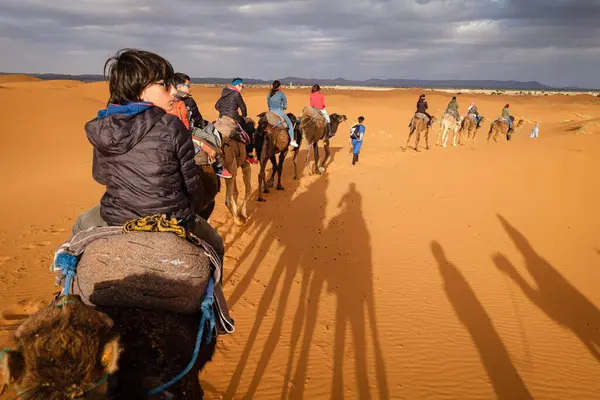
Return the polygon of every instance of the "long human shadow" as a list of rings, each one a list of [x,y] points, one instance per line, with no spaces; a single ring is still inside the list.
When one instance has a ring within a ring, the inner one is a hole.
[[[366,224],[362,215],[362,198],[354,183],[350,183],[348,192],[343,196],[338,205],[343,211],[331,221],[321,235],[315,235],[313,248],[317,248],[322,258],[319,262],[308,262],[303,264],[301,303],[298,308],[293,323],[288,364],[285,375],[282,399],[289,392],[290,398],[303,398],[311,345],[317,325],[319,306],[319,297],[324,287],[337,296],[335,329],[333,371],[331,398],[336,399],[344,397],[344,357],[346,346],[346,329],[349,324],[353,340],[358,397],[367,399],[372,397],[369,386],[367,351],[367,325],[371,330],[378,393],[382,399],[389,398],[389,389],[376,319],[370,239]],[[300,354],[293,379],[291,379],[295,353]],[[303,330],[303,343],[299,352],[296,350]],[[294,382],[293,389],[289,389],[289,382]]]
[[[588,349],[593,356],[600,362],[600,310],[581,293],[544,258],[537,254],[527,239],[502,216],[498,215],[501,223],[515,245],[524,257],[525,265],[530,275],[535,281],[537,287],[531,287],[518,272],[514,265],[502,254],[493,255],[493,260],[498,269],[510,277],[530,300],[556,322],[572,331]]]
[[[289,203],[286,212],[288,216],[285,221],[285,227],[278,229],[276,224],[271,224],[266,228],[263,241],[259,246],[267,249],[273,242],[278,241],[283,250],[275,266],[271,277],[263,292],[257,308],[253,326],[250,332],[245,346],[224,398],[233,398],[252,352],[266,315],[273,304],[278,287],[281,283],[279,300],[272,327],[262,348],[260,359],[252,376],[252,380],[245,397],[249,398],[253,397],[264,374],[281,335],[287,303],[299,266],[306,254],[306,249],[313,237],[322,227],[326,204],[326,198],[327,180],[325,176],[321,176],[307,188],[306,192],[299,195]],[[264,259],[266,250],[259,254],[252,264],[259,265]]]
[[[458,268],[447,259],[441,245],[436,241],[431,241],[431,250],[437,262],[439,270],[444,282],[444,290],[459,319],[469,332],[478,351],[482,362],[487,372],[498,399],[533,399],[526,386],[512,362],[509,354],[486,311],[474,292]]]

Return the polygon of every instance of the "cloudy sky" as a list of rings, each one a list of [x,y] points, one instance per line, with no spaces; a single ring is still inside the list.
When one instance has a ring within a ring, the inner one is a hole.
[[[375,78],[536,80],[550,85],[600,88],[600,0],[258,0],[251,2],[240,0],[12,0],[0,0],[0,71],[11,72],[101,73],[106,57],[123,47],[137,47],[157,52],[170,60],[175,68],[196,77],[241,77],[268,79],[290,76],[359,79]]]

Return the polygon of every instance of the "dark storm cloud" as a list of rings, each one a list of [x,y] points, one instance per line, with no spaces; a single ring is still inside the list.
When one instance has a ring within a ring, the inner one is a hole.
[[[600,1],[565,0],[304,0],[247,2],[240,0],[181,0],[172,2],[152,0],[80,0],[76,2],[35,0],[3,0],[0,4],[0,71],[99,73],[107,56],[122,47],[138,47],[153,50],[169,58],[176,68],[195,76],[242,76],[268,79],[287,76],[344,78],[495,79],[535,80],[554,85],[600,86],[600,78],[596,72],[600,57]]]

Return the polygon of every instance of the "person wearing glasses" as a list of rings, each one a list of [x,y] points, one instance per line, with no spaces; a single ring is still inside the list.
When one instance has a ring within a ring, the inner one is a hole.
[[[92,173],[94,180],[106,188],[99,205],[80,214],[73,228],[73,234],[93,227],[104,226],[121,226],[130,220],[156,214],[164,214],[177,219],[181,225],[209,243],[222,260],[224,253],[223,240],[210,224],[198,216],[212,200],[217,193],[207,193],[202,184],[201,176],[202,170],[194,162],[194,145],[190,134],[181,120],[168,112],[173,109],[174,99],[169,90],[174,73],[172,65],[158,54],[134,49],[122,49],[105,63],[104,70],[108,69],[110,99],[106,108],[99,111],[97,117],[85,124],[87,137],[93,147],[93,158]]]
[[[215,172],[219,177],[226,179],[232,178],[231,174],[224,166],[224,161],[216,139],[213,134],[206,134],[203,130],[207,125],[209,121],[204,121],[200,113],[197,105],[191,94],[191,80],[188,75],[179,72],[175,73],[171,83],[171,94],[175,97],[175,102],[173,108],[169,113],[178,116],[193,136],[208,141],[216,152],[216,161],[212,165]],[[196,144],[195,149],[196,155],[200,150],[200,146]]]

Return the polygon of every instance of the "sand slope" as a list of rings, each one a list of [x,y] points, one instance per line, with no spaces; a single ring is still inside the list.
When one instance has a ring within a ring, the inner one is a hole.
[[[345,112],[353,122],[360,113],[366,117],[367,132],[359,166],[351,167],[346,125],[333,141],[333,160],[324,176],[309,176],[304,169],[300,181],[291,180],[291,158],[285,163],[283,191],[271,191],[265,204],[252,203],[250,220],[242,227],[232,225],[221,192],[212,222],[227,241],[225,289],[238,332],[221,338],[215,359],[200,376],[209,398],[265,398],[542,399],[600,399],[600,291],[596,288],[600,278],[600,218],[597,173],[600,169],[600,137],[596,124],[600,117],[600,99],[590,96],[503,97],[478,95],[458,97],[462,113],[474,99],[483,115],[494,119],[508,101],[515,116],[529,121],[513,141],[486,145],[487,124],[478,134],[476,146],[400,152],[419,91],[326,91],[328,112]],[[56,290],[49,267],[53,250],[65,239],[77,214],[98,201],[103,189],[91,179],[91,149],[82,127],[106,102],[106,85],[63,82],[8,84],[12,90],[0,91],[0,130],[4,133],[0,154],[2,224],[0,228],[0,346],[8,343],[10,331],[29,313],[36,311]],[[219,89],[195,88],[196,98],[205,117],[214,118]],[[265,91],[251,89],[244,93],[252,116],[265,109]],[[428,93],[431,112],[439,117],[451,96],[446,93]],[[309,98],[306,90],[287,90],[291,112],[298,112]],[[540,122],[540,140],[527,139],[534,121]],[[33,98],[37,101],[37,112],[14,106]],[[257,185],[257,167],[253,167],[253,187]],[[435,142],[437,125],[430,139]]]

